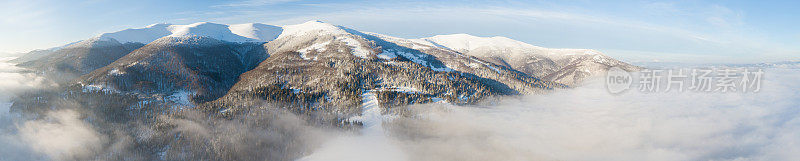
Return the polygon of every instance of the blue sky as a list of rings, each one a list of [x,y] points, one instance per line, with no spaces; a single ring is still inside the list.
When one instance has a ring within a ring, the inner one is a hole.
[[[241,1],[159,0],[118,1],[110,0],[71,1],[55,0],[1,0],[0,5],[0,52],[19,52],[52,47],[87,38],[106,32],[112,32],[128,28],[138,28],[155,23],[186,24],[203,21],[230,24],[256,22],[277,25],[295,24],[311,20],[319,20],[360,30],[407,38],[426,37],[441,34],[466,33],[478,36],[503,36],[540,46],[552,48],[586,48],[597,49],[608,55],[632,62],[697,62],[746,63],[800,59],[800,2],[796,1],[586,1],[581,0],[563,1],[409,1],[396,2],[374,1],[315,1],[293,0],[245,0]]]

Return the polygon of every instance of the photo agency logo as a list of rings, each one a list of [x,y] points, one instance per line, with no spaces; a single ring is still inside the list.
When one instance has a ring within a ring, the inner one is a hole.
[[[607,71],[606,78],[606,86],[609,92],[613,94],[615,94],[623,92],[629,89],[632,83],[633,79],[633,78],[630,73],[618,67],[612,67]]]
[[[634,87],[640,92],[650,93],[675,91],[680,92],[688,91],[697,92],[716,92],[721,93],[734,92],[751,93],[759,92],[761,88],[761,82],[764,76],[763,69],[741,68],[707,68],[689,69],[685,68],[681,69],[646,69],[636,72],[629,72],[617,67],[612,67],[606,72],[605,82],[608,92],[615,94],[622,93]]]

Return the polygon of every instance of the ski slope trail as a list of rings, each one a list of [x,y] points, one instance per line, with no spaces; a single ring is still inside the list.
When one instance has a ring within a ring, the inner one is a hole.
[[[363,123],[363,128],[360,135],[348,135],[340,136],[325,143],[312,154],[297,160],[302,161],[372,161],[376,160],[391,161],[400,161],[407,160],[402,151],[394,141],[387,136],[383,127],[383,122],[391,117],[381,114],[381,109],[375,94],[371,91],[365,91],[362,97],[362,115],[351,118],[350,121],[359,121]]]

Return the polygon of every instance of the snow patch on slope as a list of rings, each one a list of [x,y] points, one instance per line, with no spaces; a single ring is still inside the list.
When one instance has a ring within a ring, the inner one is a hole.
[[[83,92],[101,92],[116,93],[120,93],[119,91],[111,87],[101,84],[92,84],[86,85],[81,83]]]
[[[389,87],[376,89],[376,91],[390,91],[407,93],[411,94],[415,94],[422,93],[422,91],[412,87],[405,87],[398,86],[394,87]]]
[[[316,57],[312,58],[307,57],[306,54],[313,51],[319,52],[323,52],[326,50],[326,46],[330,44],[332,42],[330,41],[326,41],[328,42],[318,43],[314,44],[302,49],[296,51],[300,53],[300,57],[306,60],[308,60],[312,59],[316,60]]]
[[[396,49],[386,49],[381,53],[377,55],[379,58],[386,59],[391,59],[399,55],[408,59],[415,63],[428,67],[435,71],[444,72],[448,72],[455,71],[447,66],[443,67],[435,67],[433,66],[420,55],[415,54],[407,52],[395,50]]]
[[[383,52],[377,55],[377,57],[382,59],[389,60],[397,57],[397,55],[392,52],[389,52],[385,50]]]
[[[115,76],[119,76],[125,74],[126,72],[121,71],[117,68],[112,69],[109,73],[110,75]]]
[[[166,97],[166,99],[174,103],[184,106],[193,106],[193,105],[190,100],[190,98],[193,93],[194,92],[184,91],[186,90],[182,90],[176,92],[171,95]]]
[[[350,37],[340,37],[336,39],[346,43],[351,49],[352,54],[358,57],[364,58],[368,58],[369,54],[370,54],[370,50],[366,48],[358,41],[357,40]]]

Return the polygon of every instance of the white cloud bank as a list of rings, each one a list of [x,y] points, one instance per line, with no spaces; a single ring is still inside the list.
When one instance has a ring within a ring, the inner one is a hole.
[[[505,99],[493,105],[474,107],[462,107],[439,104],[415,106],[411,108],[413,116],[397,118],[384,124],[387,129],[390,141],[402,149],[409,160],[790,160],[800,157],[800,91],[800,84],[796,80],[800,79],[800,70],[768,70],[761,93],[738,93],[643,93],[632,91],[619,95],[608,94],[600,82],[592,82],[586,86],[542,95]],[[365,143],[355,141],[336,146],[341,151],[349,151],[341,148],[357,149],[372,146],[375,141]],[[384,153],[363,153],[357,158],[381,158]]]
[[[32,73],[28,73],[24,72],[24,69],[17,67],[12,63],[7,62],[13,59],[16,57],[3,57],[3,55],[0,55],[0,102],[5,102],[11,95],[13,93],[20,90],[33,88],[46,87],[54,84],[46,80],[42,77],[37,76]]]
[[[26,73],[21,69],[6,61],[13,59],[13,57],[0,57],[0,93],[0,156],[0,160],[69,160],[79,158],[91,157],[94,151],[99,151],[104,140],[104,136],[95,131],[93,127],[82,120],[78,112],[71,110],[50,111],[42,120],[27,120],[18,115],[9,113],[9,109],[12,104],[10,100],[14,93],[24,90],[47,87],[53,84],[52,83],[31,73]]]
[[[51,112],[46,120],[37,120],[25,122],[19,129],[19,136],[21,140],[36,151],[45,154],[51,158],[56,160],[74,158],[84,158],[92,156],[96,151],[100,151],[106,138],[93,129],[92,126],[81,120],[77,112],[69,110]]]

